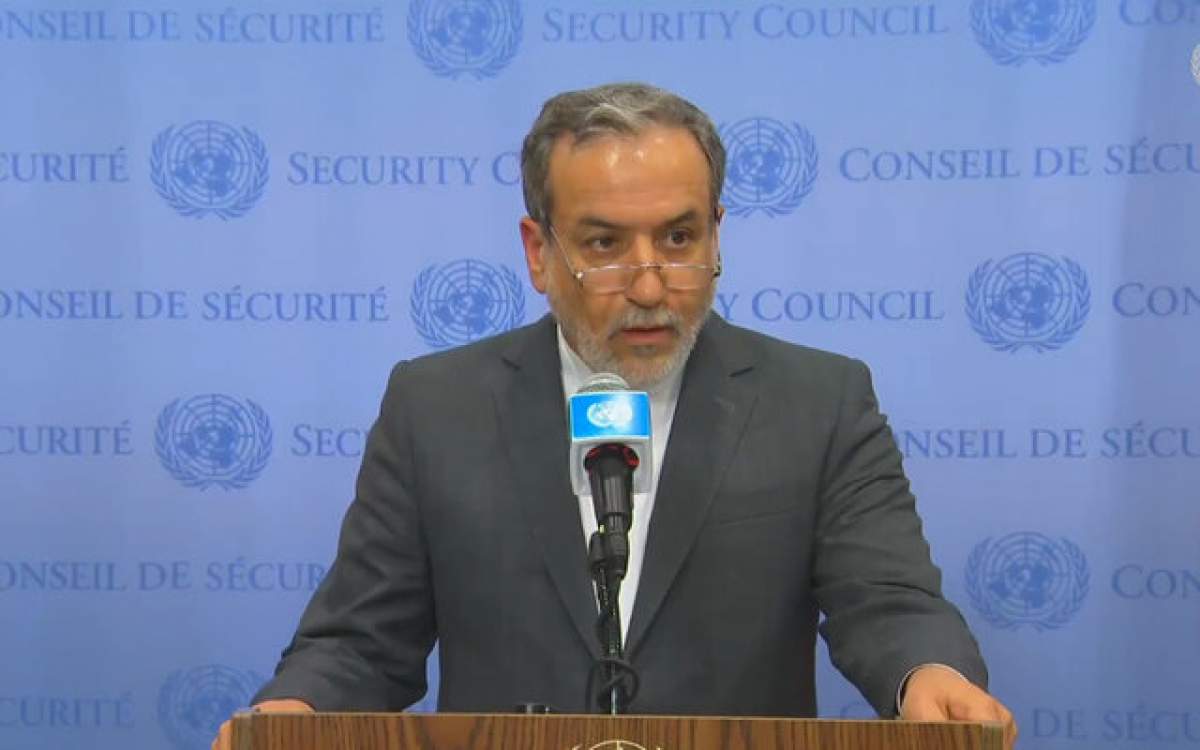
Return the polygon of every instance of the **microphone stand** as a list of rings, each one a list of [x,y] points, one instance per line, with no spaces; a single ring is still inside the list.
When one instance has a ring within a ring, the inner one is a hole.
[[[629,552],[628,531],[632,523],[632,475],[639,462],[636,455],[627,445],[607,444],[591,449],[585,460],[592,489],[598,528],[589,541],[588,551],[589,565],[596,590],[599,611],[597,633],[602,649],[602,657],[596,661],[589,675],[587,705],[597,705],[606,712],[614,715],[623,714],[636,695],[640,681],[637,673],[624,657],[619,604],[620,587],[627,571]]]

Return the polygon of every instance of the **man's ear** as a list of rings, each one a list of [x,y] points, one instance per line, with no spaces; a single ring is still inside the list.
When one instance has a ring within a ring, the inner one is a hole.
[[[546,265],[547,238],[542,226],[529,216],[524,216],[519,223],[519,229],[525,253],[525,258],[530,279],[532,286],[540,293],[544,294],[547,287],[547,276],[549,272]]]
[[[725,208],[722,204],[718,204],[715,213],[715,218],[713,230],[714,236],[714,247],[719,255],[720,251],[719,232],[721,223],[725,214]]]

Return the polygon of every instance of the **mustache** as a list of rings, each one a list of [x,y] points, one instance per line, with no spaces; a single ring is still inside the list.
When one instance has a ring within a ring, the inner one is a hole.
[[[626,310],[610,328],[609,336],[615,336],[622,330],[628,328],[669,328],[679,332],[682,322],[682,316],[676,312],[664,307],[654,309],[634,308]]]

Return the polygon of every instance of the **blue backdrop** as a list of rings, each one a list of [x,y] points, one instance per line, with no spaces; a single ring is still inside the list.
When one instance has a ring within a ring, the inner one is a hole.
[[[206,748],[213,729],[264,680],[330,560],[363,445],[391,363],[532,322],[547,309],[525,279],[516,224],[522,208],[516,151],[542,100],[557,91],[621,79],[647,80],[687,95],[718,121],[730,152],[718,313],[741,325],[868,360],[912,478],[947,593],[966,613],[992,666],[993,690],[1016,711],[1025,748],[1161,748],[1200,743],[1200,355],[1195,347],[1200,316],[1200,139],[1200,5],[1194,0],[849,0],[733,1],[633,0],[206,3],[202,2],[0,3],[0,748]],[[828,666],[821,675],[821,714],[861,717],[868,707]]]

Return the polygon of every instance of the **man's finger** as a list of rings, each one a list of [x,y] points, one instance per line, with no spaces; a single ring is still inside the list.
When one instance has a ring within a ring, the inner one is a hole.
[[[1001,704],[990,697],[980,699],[977,695],[970,698],[957,700],[952,703],[950,714],[953,719],[965,721],[992,721],[1002,723],[1004,727],[1004,739],[1006,748],[1010,748],[1014,746],[1017,734],[1016,726],[1011,713]]]
[[[950,718],[944,708],[934,700],[916,695],[909,695],[902,706],[901,718],[910,721],[944,721]]]
[[[997,701],[996,704],[999,716],[998,720],[1004,723],[1005,741],[1007,749],[1015,747],[1015,743],[1018,735],[1018,729],[1013,716],[1010,711]]]

